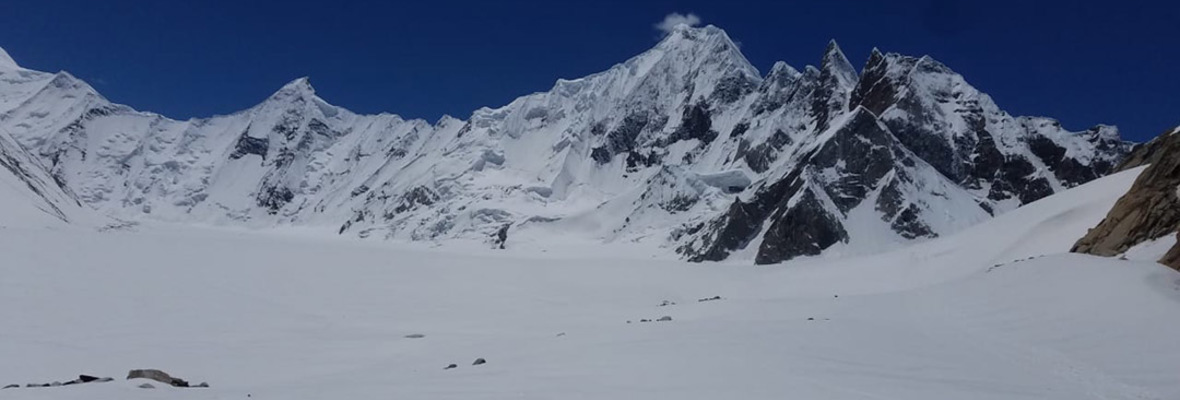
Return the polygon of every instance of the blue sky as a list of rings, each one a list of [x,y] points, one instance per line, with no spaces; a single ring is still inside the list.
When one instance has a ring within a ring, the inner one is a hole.
[[[777,1],[423,1],[409,2],[319,1],[100,1],[58,0],[7,2],[0,6],[0,45],[25,67],[49,71],[66,70],[88,81],[111,100],[178,118],[230,113],[256,104],[289,80],[308,75],[322,98],[360,113],[388,112],[434,120],[446,113],[465,119],[477,107],[505,105],[517,96],[549,89],[557,78],[575,78],[602,70],[652,47],[660,36],[653,26],[671,12],[694,13],[707,23],[722,27],[741,45],[743,53],[764,73],[778,59],[797,67],[817,63],[827,41],[835,37],[858,69],[873,48],[913,55],[929,54],[959,72],[1012,114],[1058,117],[1067,128],[1079,130],[1098,123],[1118,124],[1129,139],[1144,140],[1180,123],[1180,5],[1162,1]]]

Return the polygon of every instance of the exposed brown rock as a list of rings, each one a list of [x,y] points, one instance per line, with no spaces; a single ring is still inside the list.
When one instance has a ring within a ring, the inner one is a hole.
[[[1177,236],[1177,242],[1178,244],[1174,246],[1158,261],[1163,264],[1171,267],[1174,269],[1180,270],[1180,233]]]
[[[1137,147],[1117,169],[1122,170],[1150,164],[1139,176],[1126,194],[1119,199],[1104,219],[1075,244],[1072,251],[1103,256],[1112,256],[1123,253],[1133,246],[1144,242],[1161,238],[1180,231],[1180,152],[1180,136],[1170,131],[1148,143]],[[1180,246],[1173,246],[1160,262],[1180,271]]]

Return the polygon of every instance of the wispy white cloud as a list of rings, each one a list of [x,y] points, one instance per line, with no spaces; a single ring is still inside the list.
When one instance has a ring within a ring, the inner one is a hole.
[[[666,15],[662,21],[654,25],[654,28],[666,34],[671,32],[675,27],[682,24],[690,26],[695,26],[701,23],[700,17],[692,13],[685,14],[675,13],[676,12]]]

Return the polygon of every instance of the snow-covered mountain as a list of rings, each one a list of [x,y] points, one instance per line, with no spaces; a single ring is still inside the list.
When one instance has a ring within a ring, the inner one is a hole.
[[[0,229],[14,228],[60,228],[72,224],[95,227],[112,223],[81,203],[72,192],[65,188],[51,176],[37,158],[31,156],[4,131],[0,129]],[[4,54],[0,53],[0,63]]]
[[[386,114],[361,116],[320,99],[306,78],[295,80],[253,108],[230,115],[179,121],[112,103],[71,74],[30,71],[0,56],[0,125],[26,149],[41,158],[53,177],[91,206],[121,218],[268,226],[286,224],[317,226],[351,235],[417,240],[467,239],[524,246],[554,234],[590,242],[642,242],[674,249],[690,260],[720,260],[736,256],[771,263],[826,251],[869,252],[954,232],[1016,207],[1106,174],[1129,149],[1112,126],[1071,133],[1051,119],[1010,116],[956,73],[931,58],[873,52],[859,75],[835,42],[829,44],[818,65],[799,70],[780,61],[764,76],[755,69],[721,28],[679,26],[652,49],[600,73],[579,79],[558,81],[550,91],[523,96],[503,107],[478,109],[466,120],[445,117],[434,123]]]

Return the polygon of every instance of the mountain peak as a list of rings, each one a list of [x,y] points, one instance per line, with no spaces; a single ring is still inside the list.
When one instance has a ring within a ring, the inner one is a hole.
[[[761,74],[757,70],[740,51],[738,44],[732,40],[724,30],[713,25],[707,25],[703,27],[692,27],[685,24],[679,24],[654,48],[668,52],[684,52],[700,54],[726,54],[723,58],[728,58],[731,62],[755,78],[760,78]]]
[[[790,65],[783,61],[777,61],[773,66],[768,76],[783,76],[798,77],[801,73]]]
[[[831,74],[844,82],[857,82],[857,73],[845,55],[836,41],[832,39],[827,46],[821,64],[820,69]]]
[[[704,45],[728,45],[736,48],[737,47],[723,30],[712,25],[708,25],[703,27],[692,27],[686,24],[679,24],[670,31],[656,47],[669,50],[678,48],[693,47]]]
[[[13,69],[20,68],[19,66],[11,56],[2,48],[0,48],[0,68],[11,68]]]
[[[315,97],[315,90],[311,85],[308,77],[302,77],[291,81],[283,86],[268,98],[268,102],[302,98],[309,99]]]
[[[832,52],[833,50],[837,52],[842,52],[838,43],[835,38],[831,38],[827,44],[826,49],[827,52]]]
[[[305,76],[291,81],[280,88],[279,92],[291,92],[295,91],[298,92],[314,94],[315,90],[310,83],[309,77]]]

